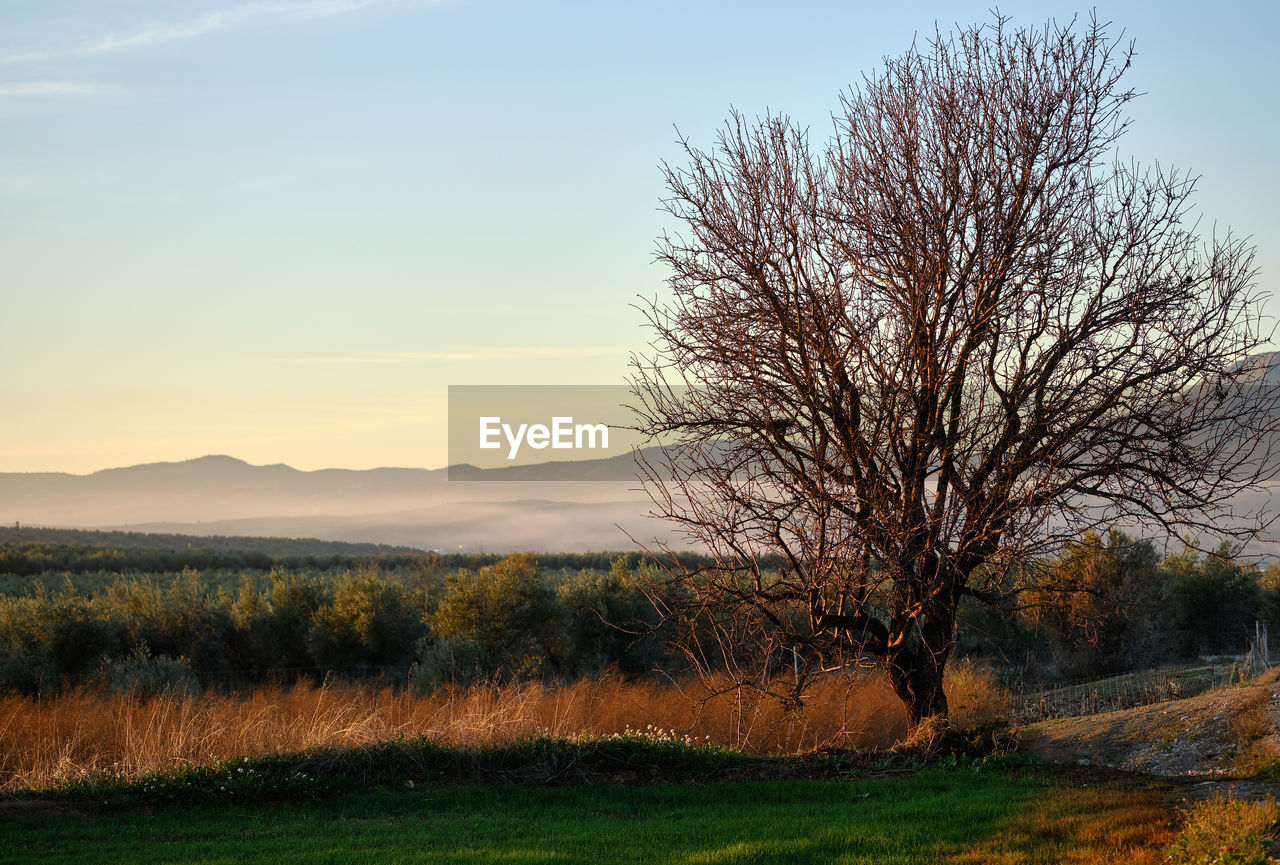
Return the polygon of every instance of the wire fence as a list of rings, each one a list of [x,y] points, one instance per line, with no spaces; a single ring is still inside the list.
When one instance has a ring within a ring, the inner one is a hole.
[[[1251,662],[1247,656],[1230,664],[1213,664],[1191,667],[1170,667],[1137,672],[1083,682],[1056,684],[1050,687],[1012,693],[1011,714],[1015,723],[1029,723],[1052,718],[1069,717],[1113,711],[1194,696],[1219,686],[1247,680],[1265,667]]]
[[[1011,689],[1011,716],[1014,723],[1029,723],[1045,719],[1095,714],[1194,696],[1221,685],[1246,682],[1271,666],[1266,623],[1257,622],[1245,653],[1224,663],[1209,663],[1196,666],[1165,667],[1084,681],[1057,683],[1049,687]]]

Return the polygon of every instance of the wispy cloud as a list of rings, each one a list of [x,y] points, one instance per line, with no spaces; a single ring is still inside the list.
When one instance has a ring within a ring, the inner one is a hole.
[[[274,23],[339,16],[404,0],[273,0],[273,2],[251,2],[230,8],[211,11],[199,16],[180,20],[148,24],[74,45],[0,55],[0,64],[15,64],[53,59],[96,55],[134,50],[191,39],[245,27],[267,25]]]
[[[363,355],[323,357],[285,357],[268,359],[277,362],[299,364],[331,365],[428,363],[565,359],[612,356],[620,354],[618,347],[532,347],[502,346],[450,351],[404,352],[376,352]]]
[[[104,92],[104,88],[100,85],[91,82],[75,81],[42,81],[4,82],[0,81],[0,97],[55,97],[92,95]]]
[[[0,192],[11,194],[47,194],[66,190],[75,186],[67,176],[52,175],[28,174],[30,175],[0,175]]]

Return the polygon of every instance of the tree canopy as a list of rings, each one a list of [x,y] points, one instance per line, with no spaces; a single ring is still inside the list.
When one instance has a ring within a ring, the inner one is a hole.
[[[752,120],[734,112],[710,152],[684,141],[687,165],[666,166],[667,209],[680,228],[660,238],[658,258],[669,268],[670,296],[646,306],[653,351],[636,359],[633,382],[645,430],[678,442],[668,466],[652,466],[645,479],[658,510],[714,552],[715,567],[679,571],[700,640],[719,638],[720,657],[736,664],[745,645],[772,661],[749,671],[766,688],[784,660],[794,699],[812,674],[860,658],[882,662],[912,725],[948,713],[941,675],[954,644],[956,608],[966,594],[991,601],[1041,585],[1053,573],[1032,563],[1088,530],[1120,525],[1243,536],[1259,527],[1258,514],[1231,514],[1229,499],[1273,476],[1268,437],[1278,397],[1249,355],[1266,343],[1251,246],[1228,231],[1203,233],[1191,210],[1196,178],[1165,167],[1144,168],[1117,155],[1134,92],[1122,83],[1134,52],[1096,20],[1020,30],[998,15],[994,21],[915,45],[842,94],[830,137],[819,145],[782,115]],[[768,554],[786,563],[776,578],[758,564]]]

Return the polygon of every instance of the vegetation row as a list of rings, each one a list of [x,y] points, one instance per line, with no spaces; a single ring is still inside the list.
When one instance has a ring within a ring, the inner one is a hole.
[[[572,679],[610,669],[632,677],[654,670],[678,671],[684,661],[668,642],[672,621],[662,622],[652,602],[665,591],[661,570],[641,556],[543,556],[523,554],[459,564],[445,556],[396,557],[394,566],[333,567],[325,560],[297,569],[202,571],[189,567],[177,574],[122,572],[121,562],[140,563],[136,551],[34,543],[0,546],[0,568],[98,558],[100,569],[91,581],[48,568],[39,579],[9,574],[22,593],[0,596],[0,689],[32,694],[84,683],[114,690],[193,689],[340,676],[369,676],[421,685],[515,678]],[[1061,593],[1021,596],[1018,608],[1001,611],[975,605],[961,610],[958,654],[984,660],[1008,679],[1048,681],[1108,674],[1206,654],[1240,652],[1258,621],[1280,625],[1280,567],[1260,568],[1223,548],[1207,556],[1189,549],[1160,558],[1153,545],[1113,530],[1105,538],[1088,534],[1044,567],[1055,569]],[[233,551],[208,551],[216,556],[258,555]],[[148,555],[179,555],[184,551],[151,551]]]

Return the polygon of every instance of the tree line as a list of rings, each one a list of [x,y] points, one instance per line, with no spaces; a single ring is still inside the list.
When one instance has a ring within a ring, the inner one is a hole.
[[[413,547],[361,542],[331,541],[309,538],[208,535],[197,535],[119,530],[50,528],[16,523],[12,526],[0,526],[0,543],[23,544],[35,542],[58,545],[77,545],[87,547],[108,547],[122,549],[212,549],[263,552],[273,557],[319,555],[374,556],[385,554],[411,554],[420,552]]]
[[[715,638],[698,619],[681,622],[658,612],[680,607],[679,588],[654,561],[637,552],[601,562],[592,556],[534,556],[525,552],[448,570],[431,560],[414,570],[384,571],[369,567],[322,573],[278,568],[259,578],[245,572],[237,591],[218,587],[194,569],[163,581],[151,575],[120,575],[93,591],[39,584],[23,595],[0,596],[0,689],[32,693],[79,685],[121,689],[240,687],[267,681],[319,680],[328,675],[371,677],[417,686],[515,678],[570,679],[611,669],[628,676],[687,670],[689,639],[711,645]],[[1190,548],[1162,557],[1152,543],[1113,529],[1104,536],[1087,533],[1057,557],[1038,563],[1058,590],[1024,593],[1018,606],[1000,610],[974,603],[960,609],[956,653],[990,663],[1013,678],[1047,681],[1098,676],[1211,654],[1240,652],[1257,620],[1280,626],[1280,568],[1242,560],[1224,546],[1207,555]],[[552,567],[563,562],[601,564],[605,567]]]
[[[1161,556],[1153,543],[1113,529],[1104,535],[1091,531],[1067,545],[1062,554],[1039,565],[1047,572],[1038,589],[1021,596],[1016,607],[999,610],[973,603],[962,605],[958,649],[961,654],[980,654],[1026,678],[1043,681],[1089,678],[1209,655],[1236,654],[1246,649],[1259,621],[1274,628],[1280,625],[1280,566],[1240,558],[1228,543],[1205,553],[1189,543],[1179,552]]]
[[[0,596],[0,689],[32,693],[85,684],[112,689],[231,686],[337,675],[381,677],[392,682],[428,685],[438,682],[519,677],[571,678],[611,668],[637,676],[663,661],[663,643],[654,609],[641,586],[654,581],[653,566],[622,555],[605,569],[549,570],[526,553],[442,575],[427,568],[411,574],[387,574],[371,568],[331,574],[276,569],[261,582],[246,573],[239,591],[211,590],[198,571],[188,570],[168,582],[122,574],[103,589],[83,593],[68,582],[58,591],[39,583],[27,594]]]
[[[185,569],[269,572],[273,569],[317,571],[370,570],[438,576],[461,569],[472,570],[501,561],[505,553],[445,553],[365,545],[318,542],[290,547],[286,538],[259,538],[260,546],[191,545],[179,543],[188,536],[81,532],[77,530],[27,530],[51,536],[17,541],[0,539],[0,576],[26,577],[71,574],[154,574],[179,573]],[[619,557],[631,567],[656,559],[642,552],[606,552],[539,554],[541,566],[557,570],[610,569]],[[676,558],[690,568],[708,564],[707,556],[684,552]],[[101,535],[115,538],[116,543],[91,543],[59,538]],[[169,539],[175,545],[166,547],[143,543],[138,540]],[[341,547],[352,547],[356,551],[342,551]],[[326,550],[328,546],[339,547],[337,551]]]

